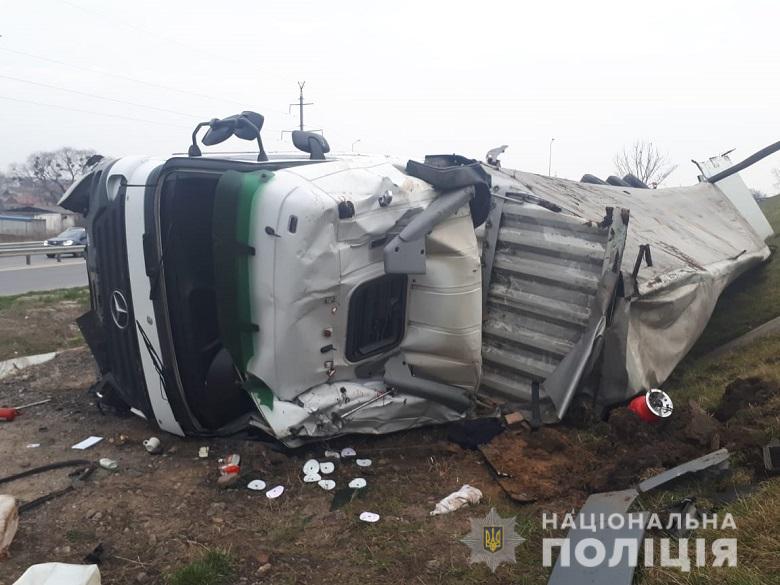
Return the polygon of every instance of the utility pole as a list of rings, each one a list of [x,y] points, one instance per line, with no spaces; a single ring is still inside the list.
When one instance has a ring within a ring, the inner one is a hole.
[[[304,129],[304,106],[313,105],[313,102],[304,102],[303,89],[305,85],[305,81],[301,82],[298,82],[299,90],[299,99],[297,103],[290,104],[290,107],[297,105],[299,108],[299,128],[302,132]]]

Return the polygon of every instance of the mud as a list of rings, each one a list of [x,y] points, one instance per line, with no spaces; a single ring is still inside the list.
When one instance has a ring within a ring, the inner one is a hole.
[[[728,388],[713,417],[694,401],[678,406],[672,417],[654,424],[645,423],[628,408],[614,409],[606,423],[596,423],[588,429],[563,425],[532,431],[507,431],[480,449],[497,474],[497,481],[511,498],[520,502],[550,502],[566,498],[583,499],[590,493],[626,489],[651,476],[722,447],[728,448],[740,463],[747,464],[759,477],[762,472],[761,447],[769,440],[772,426],[780,416],[780,393],[775,383],[760,378],[736,379]]]
[[[726,387],[722,398],[714,413],[714,417],[721,422],[725,422],[732,418],[736,413],[752,406],[761,406],[780,393],[778,385],[758,377],[737,378]]]

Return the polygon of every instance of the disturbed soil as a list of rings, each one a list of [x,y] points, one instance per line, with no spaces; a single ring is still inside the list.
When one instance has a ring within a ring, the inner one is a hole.
[[[540,551],[531,542],[518,549],[518,565],[503,565],[493,576],[484,565],[468,565],[469,551],[459,540],[470,530],[469,518],[483,517],[493,506],[504,516],[517,515],[521,533],[528,538],[538,528],[541,511],[566,511],[579,506],[591,492],[625,488],[664,469],[723,446],[741,453],[760,479],[760,446],[765,443],[767,422],[780,416],[778,387],[762,379],[735,380],[716,411],[718,420],[693,403],[679,406],[669,421],[647,426],[626,409],[614,410],[608,422],[597,422],[585,428],[563,425],[538,430],[508,429],[478,450],[466,450],[446,440],[447,428],[422,429],[385,437],[349,437],[284,454],[269,443],[223,439],[184,439],[161,433],[142,419],[101,414],[88,390],[96,378],[92,358],[84,348],[64,351],[50,362],[21,371],[0,382],[0,405],[18,405],[49,397],[52,402],[27,410],[13,422],[0,423],[0,450],[2,477],[59,460],[112,458],[119,463],[117,472],[99,469],[69,492],[21,514],[21,525],[0,573],[0,585],[9,585],[31,564],[50,561],[78,563],[99,544],[105,550],[100,568],[104,583],[165,583],[165,576],[209,549],[226,549],[235,561],[236,583],[393,582],[449,583],[456,582],[545,583],[548,570],[540,567]],[[325,448],[354,447],[360,457],[372,458],[373,465],[363,470],[350,461],[338,462],[333,477],[341,488],[353,477],[365,477],[369,486],[342,507],[334,507],[334,494],[302,481],[301,467],[308,457],[323,458]],[[73,484],[67,467],[0,485],[0,490],[26,502]],[[438,500],[467,483],[479,488],[485,496],[479,505],[443,516],[428,516]],[[217,458],[238,452],[242,459],[240,480],[231,490],[218,487]],[[285,487],[285,493],[275,501],[244,487],[254,478]],[[153,435],[162,439],[163,454],[150,455],[141,442]],[[86,451],[72,451],[71,446],[92,434],[104,439]],[[381,514],[380,522],[370,525],[357,519],[363,510]],[[199,446],[210,446],[209,458],[198,458]]]

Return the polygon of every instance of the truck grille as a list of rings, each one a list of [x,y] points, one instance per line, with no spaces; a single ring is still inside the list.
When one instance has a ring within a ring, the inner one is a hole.
[[[90,237],[91,246],[90,253],[95,255],[97,274],[96,285],[98,300],[96,308],[100,315],[107,343],[108,365],[114,379],[114,385],[126,403],[140,409],[149,415],[151,411],[139,359],[136,327],[130,288],[125,231],[125,208],[124,197],[119,196],[105,207],[94,220]]]

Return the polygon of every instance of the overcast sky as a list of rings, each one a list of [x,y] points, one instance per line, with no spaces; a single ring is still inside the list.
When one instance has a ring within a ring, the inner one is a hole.
[[[268,150],[290,150],[289,136],[280,133],[297,125],[297,111],[288,114],[288,104],[297,99],[299,81],[306,80],[306,128],[323,129],[334,150],[359,151],[418,158],[426,153],[455,152],[480,159],[493,146],[508,144],[504,166],[546,174],[552,137],[552,174],[577,180],[585,171],[605,177],[614,172],[613,155],[635,139],[650,139],[679,166],[666,185],[694,184],[697,171],[691,163],[736,147],[733,162],[780,138],[780,47],[777,42],[780,8],[778,0],[639,2],[624,1],[464,2],[404,1],[227,1],[0,0],[0,170],[36,150],[69,146],[95,149],[105,155],[160,154],[186,150],[191,130],[198,121],[251,109],[266,115],[264,135]],[[750,186],[775,193],[770,169],[780,166],[779,153],[742,174]],[[243,150],[249,145],[237,140],[228,146]]]

